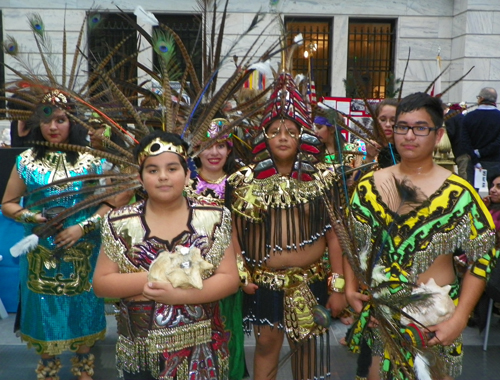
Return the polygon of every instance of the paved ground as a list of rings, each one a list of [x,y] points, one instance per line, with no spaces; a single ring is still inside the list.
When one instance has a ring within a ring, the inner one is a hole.
[[[465,348],[464,373],[457,379],[468,380],[491,380],[500,379],[500,324],[496,316],[492,322],[492,326],[489,337],[488,351],[483,351],[482,347],[484,336],[484,332],[480,336],[477,329],[467,328],[464,334]],[[8,318],[0,320],[0,380],[36,380],[34,368],[38,358],[33,350],[28,350],[12,332],[15,315],[10,313]],[[332,380],[354,380],[356,356],[338,343],[339,339],[345,334],[346,327],[339,322],[335,322],[332,326],[332,340],[331,344],[332,360]],[[114,345],[116,338],[116,324],[113,316],[108,316],[108,332],[105,340],[97,344],[94,351],[96,358],[96,374],[93,380],[113,380],[118,379],[114,364]],[[61,380],[67,380],[74,379],[69,370],[69,360],[72,354],[65,354],[61,356],[63,367],[60,373]],[[252,337],[246,341],[245,349],[250,371],[253,358],[254,341]],[[278,374],[278,380],[292,380],[291,372],[287,364]],[[283,354],[288,351],[288,347],[284,347]]]

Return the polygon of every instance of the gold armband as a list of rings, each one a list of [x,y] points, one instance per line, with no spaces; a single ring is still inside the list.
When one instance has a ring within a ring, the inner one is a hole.
[[[98,228],[101,217],[99,214],[94,214],[94,215],[79,223],[77,224],[82,228],[83,234],[84,235],[85,235],[94,230]]]
[[[237,266],[240,279],[240,286],[244,286],[248,285],[249,282],[252,282],[252,277],[250,271],[246,267],[242,255],[238,254],[237,255]]]
[[[22,223],[36,223],[36,218],[35,220],[36,213],[28,210],[26,209],[22,210],[21,210],[17,216],[15,218],[16,221]]]
[[[344,275],[343,275],[336,273],[332,273],[328,280],[329,289],[333,292],[342,293],[344,292],[345,288],[345,282]]]

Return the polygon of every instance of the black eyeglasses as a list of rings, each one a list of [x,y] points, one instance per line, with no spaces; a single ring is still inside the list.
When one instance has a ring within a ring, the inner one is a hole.
[[[410,129],[416,137],[417,136],[427,136],[429,135],[431,131],[436,131],[438,128],[429,127],[425,126],[413,126],[401,125],[397,124],[393,126],[393,130],[395,134],[406,135]]]

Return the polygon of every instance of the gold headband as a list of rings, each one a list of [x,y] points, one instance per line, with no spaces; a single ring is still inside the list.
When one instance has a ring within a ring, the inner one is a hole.
[[[64,107],[64,108],[68,107],[68,100],[66,96],[58,90],[56,89],[45,94],[42,100],[42,103],[45,104],[59,105]]]
[[[139,165],[142,165],[146,158],[150,156],[154,156],[158,155],[162,153],[169,152],[174,153],[180,156],[185,160],[187,160],[187,153],[182,145],[174,145],[173,143],[164,141],[159,138],[155,138],[152,142],[145,147],[138,156],[138,161]]]

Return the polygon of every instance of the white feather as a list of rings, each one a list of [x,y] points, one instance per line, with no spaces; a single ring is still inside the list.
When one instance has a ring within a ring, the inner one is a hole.
[[[303,74],[297,74],[294,79],[295,82],[297,86],[300,86],[302,82],[306,80],[306,76]]]
[[[139,5],[135,8],[134,14],[139,20],[140,21],[147,23],[153,26],[158,26],[159,24],[158,20],[156,18],[153,13],[145,11],[143,7]]]
[[[272,80],[273,76],[271,65],[271,61],[269,59],[268,61],[262,62],[258,62],[253,64],[248,68],[249,70],[254,69],[256,70],[260,73],[266,76],[267,79],[271,78]]]
[[[17,257],[21,255],[23,255],[34,249],[38,244],[39,240],[38,236],[34,234],[30,234],[32,235],[27,236],[10,248],[10,252],[13,257]]]
[[[299,44],[297,45],[302,45],[304,41],[303,36],[300,32],[299,34],[297,34],[294,38],[294,43]]]
[[[414,367],[416,376],[418,380],[432,380],[432,378],[429,371],[429,364],[428,359],[419,353],[419,354],[416,355],[414,363]]]

